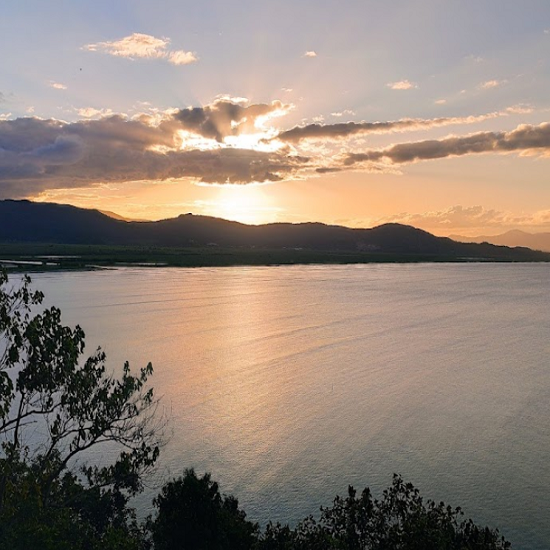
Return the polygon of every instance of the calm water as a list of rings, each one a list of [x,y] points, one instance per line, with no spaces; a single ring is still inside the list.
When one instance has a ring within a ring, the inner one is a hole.
[[[236,494],[251,519],[296,522],[346,491],[348,483],[362,489],[367,484],[379,495],[396,471],[420,488],[424,496],[460,506],[477,521],[498,527],[520,549],[550,548],[550,265],[518,264],[411,265],[252,267],[193,269],[125,269],[103,272],[34,275],[36,285],[47,293],[47,302],[61,307],[66,324],[80,323],[86,332],[89,351],[101,343],[114,369],[127,359],[137,368],[152,360],[156,370],[152,382],[172,417],[172,438],[163,452],[159,474],[165,478],[193,465],[199,471],[211,471],[225,492]],[[143,511],[149,509],[152,490],[139,503]]]

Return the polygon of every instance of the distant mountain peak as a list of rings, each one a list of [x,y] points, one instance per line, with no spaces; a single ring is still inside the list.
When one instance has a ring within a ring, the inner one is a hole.
[[[501,234],[489,236],[484,236],[468,237],[456,235],[451,235],[452,238],[460,242],[475,243],[487,242],[495,245],[513,247],[525,247],[534,250],[538,250],[550,252],[550,232],[534,233],[530,233],[517,229],[513,229]]]

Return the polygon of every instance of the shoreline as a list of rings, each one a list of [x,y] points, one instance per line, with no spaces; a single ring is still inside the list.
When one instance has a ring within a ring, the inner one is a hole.
[[[146,246],[75,245],[16,243],[0,244],[0,266],[12,272],[92,271],[122,267],[145,268],[183,268],[206,267],[309,265],[403,264],[418,263],[550,263],[550,254],[536,251],[526,251],[518,257],[517,250],[512,254],[499,257],[454,256],[431,254],[409,254],[385,252],[325,251],[306,249],[212,248],[177,248]]]

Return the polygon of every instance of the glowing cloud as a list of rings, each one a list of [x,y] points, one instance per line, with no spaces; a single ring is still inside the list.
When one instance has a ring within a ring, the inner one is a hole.
[[[183,65],[196,62],[198,59],[194,52],[188,52],[181,50],[169,50],[168,48],[171,42],[169,38],[157,38],[151,35],[139,33],[135,33],[119,40],[112,41],[100,42],[83,46],[82,49],[93,52],[103,52],[114,56],[132,59],[164,59],[175,65]]]
[[[468,230],[480,228],[492,228],[503,229],[509,227],[537,227],[550,226],[550,210],[541,210],[527,214],[513,214],[512,212],[486,208],[480,205],[469,206],[456,205],[444,210],[430,211],[418,213],[403,212],[374,220],[374,225],[385,223],[400,223],[448,232],[450,230]]]
[[[434,227],[446,229],[451,228],[463,228],[487,226],[505,226],[518,221],[512,220],[510,214],[492,209],[487,209],[479,205],[466,207],[461,205],[457,205],[444,210],[415,213],[402,212],[391,216],[378,219],[375,223],[402,223],[417,226]]]
[[[56,82],[54,81],[50,81],[49,84],[49,86],[55,89],[60,90],[66,90],[67,88],[67,86],[61,83]]]
[[[98,109],[91,107],[84,107],[86,108],[81,108],[77,110],[79,115],[84,118],[99,118],[113,115],[113,111],[110,109]]]
[[[242,134],[256,134],[269,119],[284,115],[294,107],[290,104],[285,104],[280,101],[274,101],[269,104],[248,104],[248,100],[239,97],[237,102],[225,98],[216,100],[213,104],[202,107],[192,107],[181,110],[174,114],[174,119],[180,123],[183,129],[220,142],[230,136],[238,136]],[[273,130],[272,135],[265,134],[261,138],[271,137],[277,132]]]
[[[182,50],[177,50],[179,51],[174,51],[169,54],[168,57],[169,62],[175,65],[185,65],[193,63],[199,60],[198,59],[195,54],[196,53],[190,52],[186,52]]]
[[[317,57],[317,53],[315,51],[311,50],[310,51],[306,51],[304,54],[304,57],[310,58],[314,58]]]
[[[484,82],[479,85],[479,88],[485,90],[495,88],[503,84],[504,82],[505,81],[494,80],[490,80]]]
[[[292,175],[308,164],[308,158],[277,149],[281,147],[261,141],[271,133],[263,126],[269,118],[282,114],[291,107],[277,101],[267,104],[241,105],[219,100],[204,107],[175,110],[155,115],[142,114],[133,118],[117,115],[71,123],[30,117],[0,122],[0,196],[27,196],[47,189],[81,187],[111,182],[148,181],[187,178],[208,183],[246,183],[276,181]],[[85,110],[86,115],[96,114],[94,110]]]
[[[389,83],[386,85],[393,90],[406,90],[413,89],[419,87],[414,83],[413,83],[408,80],[403,80],[395,82]]]
[[[355,112],[351,110],[347,109],[343,111],[333,112],[332,111],[331,116],[338,117],[338,118],[347,115],[355,115]]]

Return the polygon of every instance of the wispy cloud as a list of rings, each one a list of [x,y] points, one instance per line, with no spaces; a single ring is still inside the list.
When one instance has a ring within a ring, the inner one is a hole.
[[[397,214],[376,219],[374,225],[385,223],[400,223],[448,232],[453,231],[462,231],[469,232],[473,229],[477,230],[491,228],[502,230],[512,227],[537,227],[550,226],[550,210],[544,210],[519,215],[512,212],[486,208],[480,205],[470,206],[455,205],[447,209],[417,213],[402,212]]]
[[[307,139],[342,139],[359,134],[376,134],[422,130],[426,130],[437,127],[453,125],[462,125],[478,123],[501,116],[506,116],[508,112],[494,112],[481,115],[462,117],[443,117],[432,119],[403,119],[395,121],[381,122],[351,122],[331,124],[311,124],[304,126],[298,126],[277,135],[275,139],[295,143]]]
[[[67,86],[61,83],[53,81],[49,81],[49,86],[55,89],[60,90],[66,90],[67,88]]]
[[[332,116],[337,117],[341,117],[346,115],[350,115],[351,116],[355,115],[355,112],[351,110],[347,109],[345,110],[336,112],[332,112],[331,115]]]
[[[544,123],[537,126],[527,125],[521,125],[509,132],[482,132],[463,137],[451,137],[438,140],[430,140],[399,144],[393,146],[386,149],[369,151],[361,153],[351,153],[346,155],[343,165],[348,167],[360,163],[369,163],[384,162],[392,164],[400,164],[458,156],[483,153],[533,152],[538,151],[547,154],[550,150],[550,123]]]
[[[484,61],[484,58],[478,55],[471,54],[467,56],[466,55],[465,60],[480,64]]]
[[[98,109],[91,107],[86,107],[84,108],[79,108],[77,111],[80,116],[84,118],[99,118],[113,115],[113,111],[110,109]]]
[[[151,35],[139,33],[134,33],[119,40],[94,43],[83,46],[82,49],[94,52],[102,52],[115,56],[133,59],[164,59],[175,65],[184,65],[196,62],[198,58],[194,52],[179,50],[171,50],[169,47],[171,40],[165,37],[161,38],[157,38]]]
[[[304,52],[304,57],[313,58],[317,57],[317,53],[315,51],[311,50]]]
[[[489,80],[482,83],[477,87],[480,89],[485,90],[495,88],[500,86],[506,82],[505,80],[499,80],[493,79],[495,80]]]
[[[456,230],[464,228],[481,227],[495,227],[504,226],[517,221],[516,219],[512,220],[509,213],[504,212],[492,209],[487,209],[480,205],[470,206],[455,205],[447,209],[436,211],[430,211],[419,213],[413,213],[403,212],[390,216],[377,219],[375,224],[384,223],[402,223],[417,226],[444,229],[451,229]]]
[[[408,80],[400,80],[402,81],[392,82],[388,83],[387,86],[388,87],[393,90],[408,90],[413,89],[418,87],[415,83],[411,82]]]
[[[527,104],[521,104],[517,105],[511,106],[505,109],[506,112],[512,114],[529,114],[533,112],[534,111],[533,107],[532,107]]]

